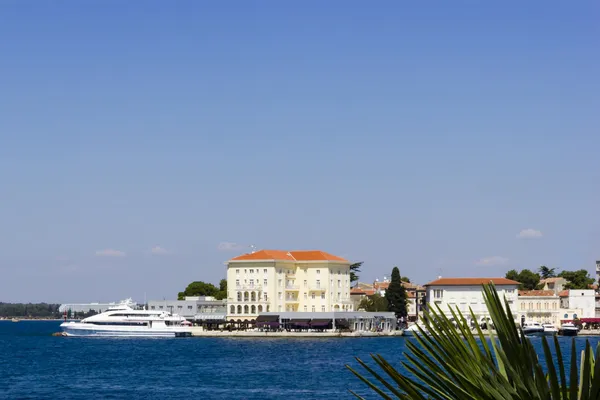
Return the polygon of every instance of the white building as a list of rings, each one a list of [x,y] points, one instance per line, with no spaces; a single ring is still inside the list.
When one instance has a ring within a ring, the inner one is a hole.
[[[577,317],[578,318],[595,318],[595,310],[596,300],[595,291],[591,289],[574,289],[570,290],[563,290],[559,295],[562,309],[577,309],[581,310]],[[570,314],[569,316],[561,319],[569,319],[573,318]]]
[[[490,316],[483,297],[482,284],[493,282],[500,297],[505,297],[514,313],[514,305],[517,300],[517,290],[520,282],[518,282],[504,278],[440,278],[425,285],[426,289],[427,308],[437,304],[447,316],[451,315],[449,307],[455,310],[457,306],[467,320],[471,319],[469,315],[469,308],[472,310],[478,321]]]
[[[558,327],[564,311],[560,306],[560,297],[552,290],[531,290],[527,291],[519,291],[516,306],[512,311],[515,318],[522,323],[527,321],[542,323],[550,323]]]
[[[228,297],[227,319],[253,319],[263,312],[314,312],[353,311],[353,306],[350,297],[350,280],[349,261],[322,251],[297,251],[262,250],[232,258],[227,265]]]

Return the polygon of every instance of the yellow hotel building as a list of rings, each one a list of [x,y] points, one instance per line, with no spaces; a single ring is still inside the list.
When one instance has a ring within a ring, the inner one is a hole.
[[[227,264],[228,299],[227,319],[254,319],[262,312],[313,312],[354,311],[350,296],[350,262],[340,257],[321,251],[299,251],[262,250],[232,258]]]

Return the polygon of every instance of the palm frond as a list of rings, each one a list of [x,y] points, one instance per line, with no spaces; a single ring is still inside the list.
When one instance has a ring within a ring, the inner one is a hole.
[[[508,301],[501,301],[494,284],[482,285],[483,296],[495,329],[486,336],[478,325],[475,330],[468,329],[466,318],[458,308],[452,308],[445,314],[437,304],[425,312],[423,318],[424,329],[418,326],[419,334],[415,336],[416,341],[407,341],[406,361],[401,362],[402,370],[396,369],[379,354],[371,354],[375,367],[357,358],[364,372],[359,372],[347,365],[348,369],[381,398],[388,399],[500,400],[511,399],[536,400],[588,400],[600,398],[600,362],[596,362],[600,357],[600,344],[594,352],[587,341],[578,365],[575,339],[572,340],[570,369],[568,374],[569,386],[558,339],[553,339],[554,357],[547,339],[542,337],[542,346],[547,367],[545,372],[533,346],[515,322]],[[475,320],[473,311],[469,310],[470,317]],[[352,392],[356,397],[361,398],[358,394]]]

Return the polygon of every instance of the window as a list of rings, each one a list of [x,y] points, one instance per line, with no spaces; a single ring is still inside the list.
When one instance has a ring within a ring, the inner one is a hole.
[[[278,299],[281,300],[282,298],[282,292],[278,292]]]
[[[282,269],[279,269],[278,272],[280,275],[282,273]]]
[[[307,280],[304,280],[304,288],[307,288]]]
[[[244,273],[247,274],[247,269],[244,269]]]
[[[239,269],[236,269],[236,274],[239,275],[240,271]]]
[[[156,306],[151,306],[151,310],[152,308],[154,311],[155,307]]]
[[[320,270],[316,270],[316,273],[319,274],[320,274]]]
[[[278,307],[278,311],[281,311],[282,310],[282,306],[280,304]]]
[[[190,305],[189,307],[188,305],[188,309],[191,310],[193,309],[193,306]]]
[[[281,287],[282,287],[282,279],[279,279],[278,282],[278,286]]]
[[[230,314],[235,314],[235,306],[231,305],[230,308]]]
[[[341,270],[338,270],[337,273],[339,275],[341,275]]]
[[[325,312],[325,306],[322,306],[321,309],[322,312]]]
[[[268,301],[268,298],[267,293],[264,293],[264,301]]]
[[[315,293],[312,293],[311,296],[312,299],[315,299]]]
[[[254,273],[254,269],[250,269],[250,274],[253,274]]]
[[[434,290],[434,298],[438,299],[442,298],[443,291],[438,289],[439,290]]]
[[[242,299],[242,294],[243,293],[239,292],[237,294],[237,301],[240,301],[241,303]]]
[[[322,293],[321,295],[321,299],[323,299],[324,301],[325,297],[325,293]]]
[[[180,305],[176,307],[179,309],[182,309],[182,306]]]
[[[263,283],[266,288],[267,285],[267,279],[264,279]]]
[[[320,288],[320,280],[317,280],[316,283],[316,287],[319,288]]]
[[[338,285],[338,288],[341,288],[341,280],[339,280],[337,281]]]
[[[268,270],[266,269],[264,269],[263,272],[264,274],[268,274]]]
[[[303,307],[305,313],[306,311],[307,313],[307,306],[306,305]]]
[[[341,293],[339,292],[337,292],[337,300],[339,301],[341,298]]]
[[[253,288],[254,288],[254,280],[252,279],[250,279],[250,287]]]
[[[159,305],[159,309],[163,309],[163,308],[162,304],[160,307]]]
[[[307,300],[308,298],[308,297],[307,293],[304,293],[304,299]]]
[[[312,306],[312,312],[315,312],[315,306]]]
[[[238,287],[240,286],[240,282],[239,279],[236,279],[235,283],[237,288]]]

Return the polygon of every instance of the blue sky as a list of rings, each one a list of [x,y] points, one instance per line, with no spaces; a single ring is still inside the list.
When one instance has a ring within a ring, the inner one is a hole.
[[[591,271],[600,254],[600,78],[599,27],[600,7],[597,2],[454,2],[429,5],[385,0],[374,5],[356,1],[244,2],[40,2],[12,0],[0,4],[0,291],[0,301],[105,301],[129,297],[172,298],[192,280],[217,281],[225,275],[224,261],[248,250],[248,245],[278,249],[320,249],[364,263],[362,280],[369,281],[389,274],[394,264],[415,281],[424,283],[438,276],[501,276],[510,268],[535,268],[543,264],[564,269],[587,268]],[[529,229],[529,238],[518,238],[519,232]]]

